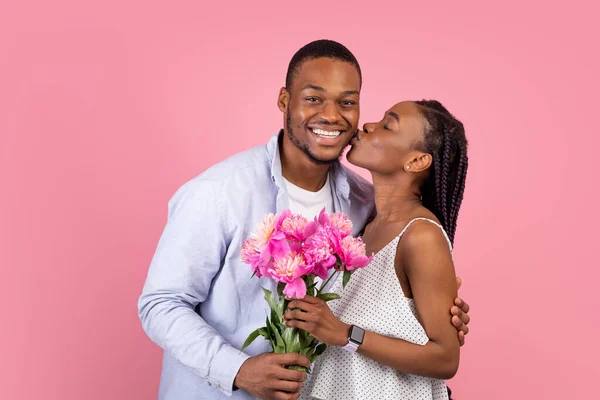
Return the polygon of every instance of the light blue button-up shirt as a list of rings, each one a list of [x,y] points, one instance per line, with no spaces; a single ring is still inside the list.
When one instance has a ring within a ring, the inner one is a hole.
[[[242,363],[250,356],[272,351],[267,341],[258,339],[243,352],[239,349],[249,333],[264,324],[268,309],[263,297],[262,287],[274,289],[274,284],[269,279],[252,277],[251,268],[240,261],[240,246],[266,214],[280,212],[288,207],[288,199],[282,174],[277,134],[268,143],[238,154],[210,168],[181,187],[169,202],[168,220],[152,261],[138,306],[139,314],[144,330],[151,339],[164,349],[163,365],[158,399],[173,400],[232,399],[252,399],[249,394],[241,390],[232,392],[234,379]],[[344,212],[353,220],[356,235],[360,231],[373,210],[373,189],[369,183],[336,162],[330,170],[335,211]]]

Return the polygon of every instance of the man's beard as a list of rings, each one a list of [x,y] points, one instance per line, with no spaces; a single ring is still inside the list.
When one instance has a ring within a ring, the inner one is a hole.
[[[291,119],[288,112],[286,120],[287,129],[287,133],[288,137],[295,146],[306,154],[308,158],[316,164],[321,165],[327,165],[331,164],[336,161],[342,156],[343,148],[335,159],[325,160],[319,158],[311,152],[310,148],[306,143],[302,143],[297,137],[294,133],[292,127],[291,123]]]

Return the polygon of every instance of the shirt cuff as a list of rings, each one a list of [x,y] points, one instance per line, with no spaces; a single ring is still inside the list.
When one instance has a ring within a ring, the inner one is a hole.
[[[214,356],[210,366],[209,377],[209,382],[211,382],[227,396],[231,396],[232,394],[234,380],[241,366],[250,356],[243,352],[229,345],[224,345]]]

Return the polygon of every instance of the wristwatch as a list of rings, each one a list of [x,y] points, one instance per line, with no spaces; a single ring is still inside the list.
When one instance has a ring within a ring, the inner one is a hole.
[[[356,352],[361,344],[362,345],[365,333],[365,330],[355,325],[351,325],[348,335],[348,343],[342,348],[345,350],[351,352]]]

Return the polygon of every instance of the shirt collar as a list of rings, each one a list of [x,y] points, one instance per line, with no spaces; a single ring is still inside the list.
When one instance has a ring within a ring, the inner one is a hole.
[[[284,187],[279,143],[284,132],[282,128],[278,134],[274,135],[267,144],[267,152],[271,160],[271,178],[278,188]],[[348,181],[348,176],[345,169],[338,160],[332,163],[329,173],[333,183],[335,191],[339,195],[346,200],[349,200],[350,188]]]

